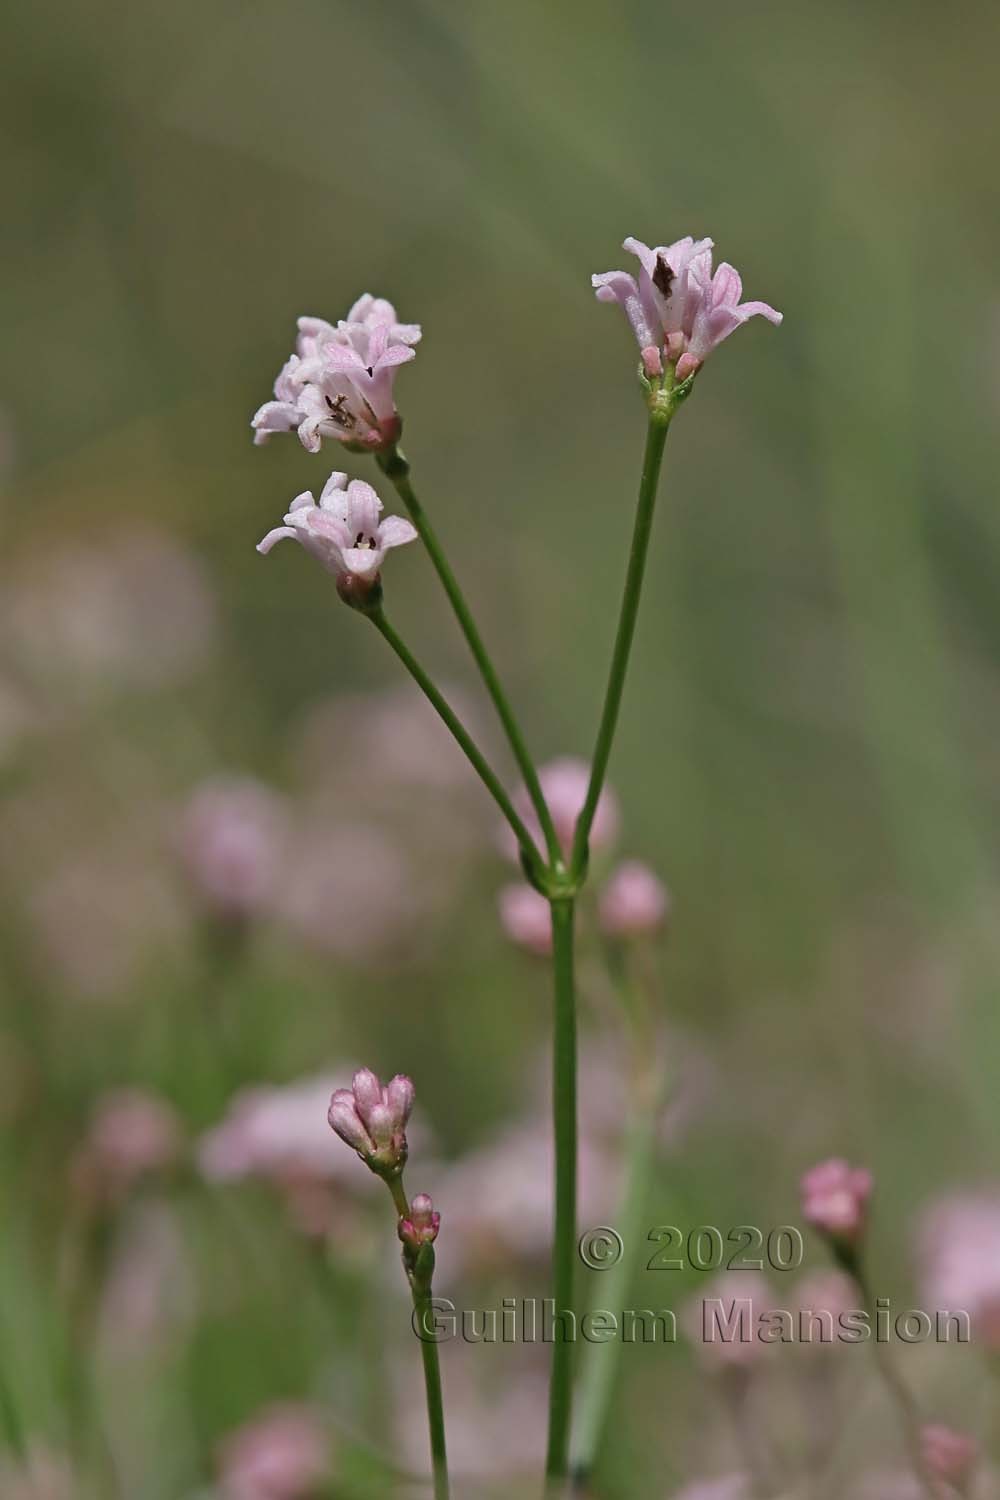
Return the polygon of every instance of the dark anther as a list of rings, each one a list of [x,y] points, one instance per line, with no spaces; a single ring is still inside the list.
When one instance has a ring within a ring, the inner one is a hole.
[[[669,298],[675,274],[662,255],[657,260],[652,279],[655,286],[665,298]]]

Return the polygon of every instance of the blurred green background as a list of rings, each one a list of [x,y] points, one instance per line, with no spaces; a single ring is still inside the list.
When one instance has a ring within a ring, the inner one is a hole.
[[[369,1452],[396,1397],[362,1398],[374,1333],[353,1266],[308,1247],[252,1187],[210,1190],[186,1167],[159,1195],[187,1256],[189,1307],[137,1361],[96,1355],[66,1267],[81,1255],[70,1164],[104,1090],[142,1086],[170,1101],[188,1143],[221,1118],[235,1089],[366,1063],[411,1073],[440,1157],[456,1159],[518,1117],[549,1026],[545,970],[504,944],[494,906],[505,873],[489,812],[448,747],[432,740],[430,783],[408,753],[426,718],[404,692],[373,742],[364,714],[399,682],[381,640],[339,605],[323,572],[290,547],[263,562],[253,544],[338,463],[371,480],[371,462],[278,439],[255,451],[248,422],[289,350],[298,313],[337,318],[363,290],[389,296],[425,338],[396,385],[415,482],[448,547],[540,758],[590,752],[614,624],[644,435],[633,344],[620,314],[593,301],[589,274],[628,263],[619,241],[705,235],[786,318],[780,331],[755,321],[713,359],[671,434],[644,607],[612,774],[623,803],[626,847],[662,872],[676,903],[663,961],[664,1017],[713,1074],[651,1191],[651,1223],[794,1222],[798,1172],[833,1150],[871,1162],[879,1179],[876,1258],[887,1294],[910,1298],[915,1216],[943,1188],[990,1183],[1000,1122],[997,901],[1000,703],[995,430],[1000,402],[996,7],[892,3],[482,3],[60,4],[39,0],[9,13],[2,76],[4,180],[0,690],[3,1210],[0,1280],[4,1428],[13,1454],[33,1442],[67,1453],[84,1430],[76,1494],[195,1495],[211,1482],[214,1445],[268,1401],[311,1399],[333,1415],[339,1494],[367,1493],[383,1471]],[[261,921],[235,957],[210,940],[171,848],[179,808],[203,778],[255,775],[286,799],[303,853],[295,920]],[[599,1493],[657,1494],[711,1465],[687,1420],[705,1404],[683,1349],[637,1352]],[[491,736],[491,720],[431,571],[415,547],[391,561],[393,621]],[[962,1417],[966,1376],[921,1351],[918,1376]],[[118,1419],[98,1443],[92,1389],[78,1424],[80,1369]],[[206,1015],[212,987],[228,1008],[221,1036]],[[645,1294],[681,1302],[688,1284]]]

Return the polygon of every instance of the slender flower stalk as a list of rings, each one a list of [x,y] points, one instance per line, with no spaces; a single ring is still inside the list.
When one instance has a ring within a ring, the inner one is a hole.
[[[499,779],[467,730],[439,690],[386,618],[381,605],[364,611],[444,722],[490,793],[512,829],[527,868],[535,883],[543,879],[543,862],[532,837]]]
[[[601,718],[592,761],[590,781],[584,805],[577,822],[570,863],[571,873],[578,878],[583,876],[587,866],[589,836],[606,774],[619,714],[638,612],[651,532],[664,446],[676,405],[669,397],[665,402],[657,401],[651,407],[628,567],[617,632]]]
[[[554,979],[553,1114],[555,1149],[555,1188],[552,1263],[553,1296],[556,1314],[574,1310],[574,1279],[576,1248],[577,1138],[577,1058],[574,965],[574,898],[568,897],[551,901]],[[550,1369],[549,1420],[546,1472],[551,1492],[556,1494],[568,1474],[573,1372],[573,1342],[559,1338],[553,1343]]]
[[[378,465],[390,480],[404,504],[437,573],[497,713],[522,776],[544,836],[549,859],[554,866],[560,859],[559,843],[534,762],[529,752],[519,725],[504,692],[464,595],[448,562],[436,533],[412,486],[409,463],[396,446],[377,455]]]
[[[402,1246],[402,1263],[412,1294],[415,1329],[420,1333],[432,1330],[432,1282],[435,1261],[433,1243],[439,1231],[440,1217],[427,1194],[418,1194],[409,1202],[402,1180],[408,1154],[406,1126],[414,1101],[414,1084],[404,1075],[396,1075],[385,1087],[371,1070],[362,1068],[355,1073],[351,1089],[338,1089],[331,1097],[328,1113],[329,1126],[387,1186],[397,1214],[397,1233]],[[450,1500],[442,1389],[437,1344],[433,1338],[420,1337],[421,1344],[435,1500]]]
[[[825,1239],[835,1262],[856,1282],[872,1324],[876,1322],[877,1307],[868,1276],[864,1253],[869,1203],[873,1187],[872,1174],[865,1168],[853,1167],[840,1157],[819,1164],[804,1174],[800,1184],[803,1216]],[[910,1463],[922,1493],[930,1500],[938,1500],[938,1490],[925,1456],[920,1412],[914,1396],[900,1374],[888,1348],[876,1338],[873,1345],[879,1373],[898,1412]]]

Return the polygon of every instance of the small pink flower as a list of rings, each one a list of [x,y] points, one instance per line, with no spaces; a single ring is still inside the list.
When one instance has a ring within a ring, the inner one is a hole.
[[[419,326],[399,323],[391,302],[365,294],[351,308],[347,318],[334,326],[324,320],[310,317],[299,318],[297,349],[279,373],[274,386],[275,399],[262,405],[252,420],[256,443],[263,443],[275,432],[296,431],[307,451],[318,452],[324,437],[334,438],[351,447],[372,451],[392,446],[400,437],[401,421],[394,405],[393,384],[397,368],[414,357],[414,346],[422,336]]]
[[[279,798],[266,787],[249,777],[218,777],[200,785],[182,813],[178,843],[180,856],[194,889],[210,909],[226,920],[244,920],[258,915],[269,903],[277,882],[281,848],[285,833],[285,814]]]
[[[859,1240],[865,1226],[868,1202],[873,1188],[872,1173],[864,1168],[853,1168],[845,1160],[837,1158],[826,1161],[810,1169],[801,1179],[802,1213],[806,1221],[835,1240],[850,1244]]]
[[[410,1250],[417,1253],[423,1244],[433,1243],[438,1235],[441,1219],[440,1213],[434,1210],[432,1200],[428,1194],[416,1194],[410,1204],[410,1217],[399,1219],[398,1232],[400,1240]]]
[[[670,910],[670,896],[665,886],[648,866],[636,859],[623,863],[614,871],[601,892],[599,900],[599,916],[602,929],[607,936],[617,938],[637,937],[656,932],[664,923]]]
[[[722,1372],[731,1370],[744,1371],[756,1366],[771,1346],[757,1336],[760,1322],[775,1306],[773,1291],[764,1275],[754,1271],[733,1270],[719,1273],[703,1286],[699,1294],[690,1299],[683,1312],[682,1327],[696,1355],[707,1370]]]
[[[548,902],[542,895],[526,884],[505,886],[499,893],[498,902],[501,924],[508,938],[518,946],[537,956],[544,957],[552,952],[551,914]]]
[[[713,349],[752,316],[760,315],[779,325],[783,316],[768,305],[758,301],[740,303],[743,282],[734,268],[723,262],[712,275],[712,240],[695,241],[689,236],[668,246],[651,247],[633,238],[625,239],[624,248],[636,255],[640,263],[638,279],[620,270],[591,277],[599,301],[617,301],[624,311],[639,344],[644,367],[650,379],[661,375],[664,362],[675,365],[676,380],[683,381],[695,372]]]
[[[921,1433],[921,1446],[925,1465],[932,1477],[943,1482],[960,1493],[965,1493],[979,1458],[979,1445],[972,1436],[940,1424],[930,1424],[923,1427]]]
[[[285,1403],[266,1408],[251,1422],[232,1433],[219,1447],[218,1462],[221,1495],[227,1500],[304,1500],[315,1493],[329,1474],[329,1440],[317,1414],[308,1406]]]
[[[363,588],[375,585],[387,550],[412,542],[418,536],[415,528],[404,518],[393,516],[380,520],[383,505],[373,487],[361,480],[348,481],[346,473],[334,471],[324,487],[317,505],[311,492],[304,492],[293,500],[283,526],[270,530],[256,548],[265,555],[282,539],[296,540],[342,582],[357,581]]]
[[[549,807],[560,846],[566,855],[570,854],[577,820],[585,802],[590,777],[590,767],[584,760],[574,757],[559,757],[539,769],[539,778],[543,794]],[[598,801],[589,839],[591,853],[599,852],[614,843],[619,829],[620,817],[618,800],[613,790],[605,783]],[[514,795],[515,806],[540,848],[544,846],[543,837],[527,790],[522,785]],[[508,828],[502,834],[504,849],[513,860],[518,858],[517,844]]]
[[[339,1089],[332,1095],[328,1112],[328,1123],[338,1136],[354,1149],[370,1168],[381,1176],[397,1176],[405,1164],[408,1150],[405,1129],[414,1102],[414,1089],[411,1079],[397,1074],[385,1087],[371,1070],[361,1069],[355,1073],[351,1090]]]

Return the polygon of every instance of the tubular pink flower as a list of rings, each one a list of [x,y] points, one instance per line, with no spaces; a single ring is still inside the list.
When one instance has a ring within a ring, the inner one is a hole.
[[[868,1202],[873,1188],[872,1174],[868,1169],[851,1167],[847,1161],[836,1157],[813,1167],[801,1178],[802,1213],[806,1221],[834,1240],[846,1244],[853,1244],[859,1240],[865,1228]]]
[[[381,521],[382,503],[373,487],[361,480],[348,480],[346,473],[334,471],[323,488],[318,504],[310,491],[300,494],[293,501],[282,526],[272,529],[257,545],[257,551],[266,556],[281,539],[296,540],[340,581],[357,579],[363,584],[375,584],[387,550],[415,541],[417,533],[410,521],[392,515]]]
[[[602,929],[607,936],[617,938],[637,937],[656,932],[664,923],[669,912],[670,898],[667,889],[652,870],[640,860],[630,860],[618,865],[599,896],[599,916]]]
[[[419,325],[400,323],[390,302],[364,294],[351,308],[346,319],[334,325],[314,317],[300,317],[296,351],[278,374],[273,399],[259,408],[252,421],[256,443],[263,443],[275,432],[296,431],[308,451],[318,452],[324,436],[358,448],[378,451],[398,441],[402,424],[394,404],[393,385],[397,368],[414,357],[414,346],[422,337]]]
[[[712,240],[695,241],[689,236],[668,246],[651,247],[633,238],[626,239],[623,247],[637,256],[640,266],[637,278],[621,270],[593,275],[592,284],[599,300],[619,303],[636,337],[647,376],[654,378],[661,374],[663,361],[674,365],[676,379],[681,382],[696,372],[711,350],[751,317],[759,314],[780,325],[783,316],[764,302],[754,301],[740,304],[743,283],[733,267],[723,262],[712,275]]]
[[[328,1122],[336,1134],[349,1145],[374,1172],[383,1177],[397,1177],[405,1164],[408,1150],[405,1129],[413,1105],[414,1091],[412,1081],[403,1075],[396,1075],[385,1088],[370,1069],[359,1069],[354,1076],[351,1090],[336,1090],[329,1101]]]

